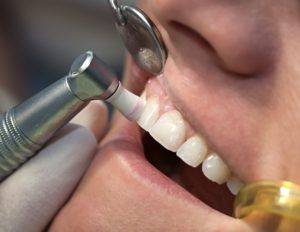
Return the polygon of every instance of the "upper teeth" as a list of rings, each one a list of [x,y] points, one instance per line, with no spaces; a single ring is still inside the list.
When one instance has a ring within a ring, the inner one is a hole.
[[[235,195],[237,195],[237,194],[244,185],[244,183],[236,177],[232,176],[227,182],[227,186],[231,192]]]
[[[214,154],[210,154],[204,162],[202,166],[202,169],[205,176],[209,179],[219,184],[223,184],[224,183],[229,179],[230,175],[230,171],[226,164],[223,161],[216,153],[212,153]]]
[[[204,160],[207,154],[207,146],[205,142],[202,138],[197,135],[194,135],[181,145],[177,152],[177,156],[180,158],[189,165],[193,167],[196,167],[201,164]]]
[[[181,158],[184,162],[193,167],[196,167],[202,163],[202,169],[205,176],[212,181],[221,184],[228,182],[227,184],[232,193],[236,194],[240,187],[238,179],[230,178],[230,171],[228,167],[220,157],[215,153],[208,154],[208,148],[206,142],[201,136],[195,135],[189,138],[186,138],[186,123],[179,111],[175,110],[170,111],[161,115],[160,114],[160,108],[158,98],[152,97],[148,98],[143,112],[137,122],[144,129],[150,133],[152,137],[168,150],[175,152],[177,152],[177,156]]]
[[[146,106],[145,104],[144,110],[142,114],[138,120],[138,123],[144,130],[149,131],[150,127],[151,129],[157,120],[158,120],[159,116],[159,107],[158,98],[154,97],[151,97],[153,98],[149,98],[146,102]]]
[[[179,148],[184,142],[186,138],[186,130],[185,123],[181,115],[178,111],[174,110],[163,114],[152,127],[149,131],[152,137],[156,140],[163,146],[167,149],[171,151],[176,152]]]

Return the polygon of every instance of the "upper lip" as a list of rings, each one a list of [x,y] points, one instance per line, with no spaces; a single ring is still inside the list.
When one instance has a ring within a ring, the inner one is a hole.
[[[190,78],[189,74],[192,73],[197,77],[197,81],[201,82],[202,87],[213,85],[216,83],[228,82],[229,83],[236,80],[232,78],[237,76],[232,73],[229,73],[221,64],[217,54],[213,46],[195,29],[182,21],[170,21],[167,26],[167,30],[162,30],[162,36],[167,48],[169,49],[169,60],[171,56],[183,75],[179,78],[182,80],[184,79],[189,85],[193,85],[193,78]],[[177,109],[185,118],[193,128],[197,132],[206,139],[210,146],[210,148],[217,152],[234,172],[234,175],[245,182],[245,174],[241,175],[240,170],[238,165],[232,166],[232,162],[228,162],[231,154],[228,150],[220,148],[218,141],[213,138],[211,132],[206,124],[208,120],[207,118],[202,118],[202,120],[198,120],[198,118],[194,118],[192,114],[182,104],[182,102],[176,100],[172,102]],[[169,81],[172,77],[168,77],[169,72],[164,74]],[[212,103],[211,99],[204,95],[205,98]],[[168,93],[168,88],[172,89],[169,85],[165,88]],[[188,70],[186,76],[182,70]],[[190,56],[191,51],[198,51],[192,54]],[[206,76],[209,76],[210,80],[206,80]],[[217,99],[219,94],[215,94]],[[168,59],[167,61],[166,66],[168,65]],[[175,93],[176,97],[179,94]]]

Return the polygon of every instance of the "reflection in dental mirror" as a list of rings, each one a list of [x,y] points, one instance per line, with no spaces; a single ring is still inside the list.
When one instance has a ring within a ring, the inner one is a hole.
[[[138,65],[144,70],[154,75],[162,73],[163,71],[167,56],[166,48],[163,41],[160,33],[155,25],[152,21],[143,11],[138,8],[126,5],[118,5],[117,0],[109,0],[110,5],[116,20],[116,28],[119,33],[124,44],[129,52],[135,60]]]

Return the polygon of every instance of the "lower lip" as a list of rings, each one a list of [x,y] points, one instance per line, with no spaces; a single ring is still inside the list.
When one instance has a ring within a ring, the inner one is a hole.
[[[160,189],[163,191],[179,197],[195,204],[204,204],[180,186],[174,182],[158,170],[147,161],[144,154],[141,141],[137,141],[141,135],[132,135],[136,132],[135,127],[137,126],[129,122],[128,123],[128,127],[124,128],[122,135],[120,139],[128,137],[134,138],[135,137],[137,138],[135,142],[131,141],[124,145],[122,151],[122,161],[126,163],[126,165],[129,169],[132,175],[137,176],[145,184],[152,186],[156,189]]]

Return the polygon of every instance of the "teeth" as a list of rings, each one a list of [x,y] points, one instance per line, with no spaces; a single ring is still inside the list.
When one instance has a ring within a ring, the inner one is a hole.
[[[147,100],[147,101],[144,109],[142,113],[142,114],[137,122],[144,130],[149,131],[149,130],[155,123],[158,120],[159,116],[159,105],[158,100],[156,97],[152,97]]]
[[[237,195],[240,190],[244,185],[244,184],[241,180],[236,177],[232,176],[227,182],[227,186],[231,193],[235,195]]]
[[[236,195],[244,184],[241,181],[235,177],[230,177],[231,174],[229,169],[222,159],[215,153],[212,153],[205,159],[207,155],[208,149],[207,145],[204,139],[197,135],[192,136],[186,142],[186,127],[184,119],[177,110],[170,111],[160,116],[160,109],[158,97],[153,96],[147,99],[143,112],[137,122],[144,130],[149,132],[152,137],[163,146],[170,151],[177,152],[177,156],[190,166],[195,167],[199,166],[203,161],[202,170],[205,176],[210,180],[219,184],[223,184],[226,182],[229,189],[232,193]],[[144,93],[141,97],[146,98]]]
[[[207,154],[207,146],[204,140],[200,137],[196,135],[187,140],[184,144],[181,145],[177,152],[177,156],[183,160],[184,162],[193,167],[196,167],[202,163],[205,158]]]
[[[174,110],[166,113],[162,115],[149,131],[149,132],[154,139],[167,149],[171,151],[176,152],[178,149],[183,143],[185,141],[186,131],[185,123],[181,115],[178,111]]]
[[[205,176],[210,180],[219,184],[223,184],[224,183],[229,179],[230,175],[230,171],[226,164],[224,162],[216,153],[211,153],[203,163],[202,166],[202,170]]]

